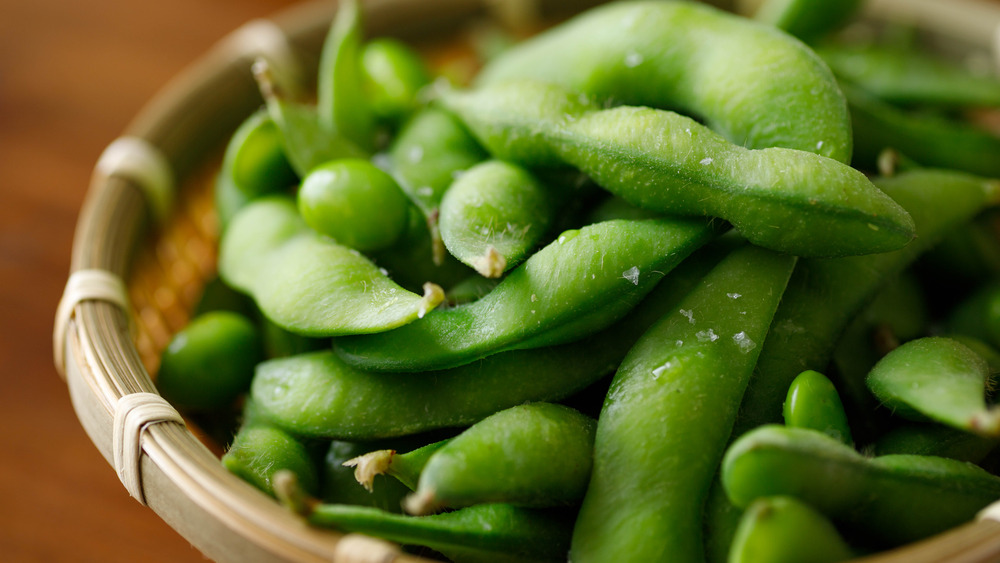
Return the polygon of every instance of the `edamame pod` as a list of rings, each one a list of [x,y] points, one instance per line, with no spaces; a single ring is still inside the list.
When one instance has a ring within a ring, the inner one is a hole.
[[[274,485],[275,473],[281,469],[294,473],[301,487],[312,494],[317,494],[319,487],[318,468],[314,462],[306,445],[290,434],[280,429],[265,423],[243,424],[234,438],[232,443],[222,458],[222,464],[231,472],[271,496],[275,495]]]
[[[572,395],[613,371],[642,332],[675,307],[729,248],[711,243],[669,273],[642,302],[618,322],[588,338],[564,345],[500,353],[458,368],[434,372],[395,374],[376,374],[349,367],[332,350],[266,362],[258,366],[250,394],[277,424],[300,435],[359,440],[405,435],[432,429],[467,426],[500,410],[531,401],[556,401]],[[315,407],[303,410],[304,403]]]
[[[259,110],[244,121],[233,135],[226,148],[220,173],[229,175],[234,185],[247,197],[251,199],[265,194],[274,193],[297,184],[297,178],[285,155],[280,133],[266,110]]]
[[[805,503],[789,496],[760,497],[747,508],[742,517],[728,559],[728,563],[833,563],[853,558],[855,554],[831,522],[823,515]]]
[[[868,459],[849,447],[822,433],[810,430],[768,425],[750,432],[738,439],[727,451],[722,466],[722,479],[730,499],[738,506],[747,506],[757,498],[787,494],[808,503],[828,516],[851,526],[854,530],[886,545],[898,545],[928,537],[973,519],[976,513],[1000,496],[1000,479],[975,465],[944,458],[909,455],[891,455]]]
[[[247,206],[231,223],[220,243],[219,272],[227,283],[253,297],[264,314],[279,326],[307,336],[326,336],[387,330],[407,323],[421,316],[441,302],[444,291],[429,283],[424,296],[412,293],[395,284],[376,266],[356,251],[322,238],[306,226],[291,199],[273,197],[258,200]]]
[[[419,515],[435,512],[441,509],[500,502],[536,508],[576,505],[583,496],[590,474],[592,462],[595,421],[568,407],[551,403],[537,402],[505,409],[478,422],[450,440],[429,458],[420,475],[417,488],[403,505],[408,513]]]
[[[639,221],[617,220],[592,225],[564,233],[513,271],[489,294],[470,304],[434,311],[416,323],[379,335],[345,336],[334,341],[335,351],[348,363],[359,368],[380,371],[418,371],[459,366],[501,351],[517,349],[530,339],[532,347],[557,344],[587,336],[607,326],[625,314],[649,292],[662,277],[692,252],[709,241],[715,233],[715,228],[701,220],[657,220]],[[560,339],[541,340],[534,337],[570,324],[575,328],[571,333],[559,332]],[[591,323],[573,323],[581,317],[591,318],[596,311],[602,313]]]
[[[853,445],[852,434],[843,405],[835,387],[823,374],[812,370],[807,370],[796,377],[790,386],[783,410],[785,425],[789,427],[813,429],[824,433],[848,445]]]
[[[991,371],[986,361],[966,346],[954,340],[943,337],[927,337],[907,342],[890,352],[876,364],[867,377],[867,385],[874,395],[897,415],[913,420],[931,419],[959,429],[989,437],[1000,437],[1000,413],[986,405],[985,393]]]
[[[622,106],[603,110],[569,90],[545,82],[520,80],[471,91],[445,91],[441,102],[460,117],[492,155],[527,166],[571,164],[590,176],[598,185],[638,206],[672,215],[719,217],[729,222],[754,244],[801,256],[840,256],[896,250],[909,242],[913,235],[912,218],[860,172],[840,162],[805,151],[784,148],[744,149],[690,118],[672,112],[642,107]]]
[[[286,97],[285,93],[281,92],[273,81],[266,61],[259,59],[253,66],[253,72],[265,101],[267,111],[280,133],[287,159],[299,177],[305,177],[314,167],[330,160],[342,158],[364,158],[368,156],[364,150],[338,132],[330,130],[321,124],[316,106],[308,105]]]
[[[937,116],[909,112],[893,106],[847,82],[843,82],[842,87],[849,100],[855,137],[854,158],[853,165],[875,170],[880,152],[887,148],[896,149],[909,158],[925,166],[959,170],[988,177],[1000,177],[1000,160],[994,157],[1000,153],[1000,137],[965,122],[950,120]]]
[[[830,43],[817,47],[816,51],[829,65],[836,75],[882,100],[891,104],[951,107],[1000,106],[1000,80],[989,74],[974,74],[962,67],[940,59],[911,45],[904,48],[867,43],[860,44]]]
[[[434,260],[439,263],[443,260],[444,252],[438,228],[438,209],[444,193],[454,180],[456,175],[486,158],[486,154],[461,123],[453,116],[437,107],[426,107],[417,112],[403,126],[390,146],[387,154],[388,168],[403,190],[423,213],[429,227]]]
[[[808,43],[812,43],[837,30],[852,20],[859,13],[864,0],[765,0],[753,16],[755,20],[772,25]]]
[[[631,350],[616,373],[598,421],[592,475],[574,531],[570,559],[577,562],[598,561],[698,561],[704,559],[700,514],[740,406],[740,401],[782,293],[796,260],[750,245],[730,253],[686,296],[678,308],[647,330]]]
[[[296,485],[294,476],[286,472],[277,476],[276,489],[283,502],[306,519],[312,525],[335,528],[343,532],[354,532],[372,535],[403,544],[425,546],[443,552],[471,550],[479,556],[509,557],[513,560],[544,561],[564,560],[572,525],[572,514],[564,511],[526,509],[503,504],[490,504],[478,505],[440,514],[416,517],[389,513],[375,508],[333,504],[324,504],[306,496]]]
[[[487,160],[468,169],[455,180],[445,193],[440,203],[439,224],[443,243],[451,254],[487,278],[496,278],[523,261],[535,248],[547,233],[552,217],[549,198],[544,187],[530,172],[516,165],[497,160]]]
[[[829,69],[812,51],[783,32],[699,3],[649,1],[645,2],[619,2],[592,9],[566,23],[515,46],[486,65],[477,79],[478,86],[494,85],[513,79],[529,78],[547,81],[615,104],[644,105],[690,112],[731,142],[751,148],[783,147],[816,153],[849,163],[851,152],[851,128],[845,102]]]
[[[344,0],[338,3],[338,9],[324,42],[320,57],[317,82],[317,112],[320,126],[329,133],[343,136],[363,149],[371,149],[374,145],[375,117],[364,90],[364,75],[362,63],[362,14],[357,0]]]
[[[431,80],[430,73],[420,55],[404,42],[390,38],[376,38],[363,45],[361,56],[362,69],[364,73],[364,89],[367,101],[376,117],[396,124],[415,111],[420,102],[419,93]]]

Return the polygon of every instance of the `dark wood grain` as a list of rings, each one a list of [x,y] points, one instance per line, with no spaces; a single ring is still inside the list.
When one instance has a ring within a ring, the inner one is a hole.
[[[130,2],[123,0],[0,0],[0,321],[0,561],[89,561],[112,562],[157,561],[203,561],[203,556],[154,514],[131,498],[82,429],[52,362],[51,333],[57,304],[68,275],[74,228],[94,164],[104,147],[119,135],[141,108],[168,81],[229,32],[252,18],[266,16],[291,4],[291,0],[173,0],[169,2]]]

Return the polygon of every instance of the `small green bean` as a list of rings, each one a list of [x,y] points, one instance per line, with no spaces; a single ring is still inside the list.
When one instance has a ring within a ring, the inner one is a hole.
[[[364,159],[343,159],[329,162],[314,168],[303,180],[297,198],[299,211],[306,223],[319,233],[329,236],[339,243],[364,252],[370,252],[384,249],[394,244],[404,233],[408,226],[410,203],[391,176]]]
[[[848,445],[853,445],[852,434],[843,405],[835,387],[823,374],[808,369],[796,377],[790,386],[784,406],[784,424],[789,427],[813,429],[824,433]]]
[[[173,337],[161,356],[161,362],[156,381],[157,388],[164,397],[179,407],[195,410],[221,409],[229,405],[242,393],[249,389],[255,366],[262,358],[260,334],[256,326],[244,316],[228,311],[211,311],[195,318]]]

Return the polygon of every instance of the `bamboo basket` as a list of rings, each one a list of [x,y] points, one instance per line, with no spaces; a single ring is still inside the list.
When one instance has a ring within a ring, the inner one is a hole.
[[[57,367],[66,380],[71,400],[83,428],[135,498],[146,505],[208,557],[220,561],[264,561],[410,562],[423,561],[382,540],[315,529],[224,469],[219,461],[220,449],[158,397],[151,374],[155,376],[159,355],[173,334],[186,324],[203,286],[215,273],[217,230],[210,188],[224,145],[241,121],[263,103],[249,69],[253,55],[277,57],[288,74],[309,77],[335,9],[334,0],[306,3],[235,31],[168,85],[139,114],[99,162],[77,225],[68,288],[57,313],[54,349]],[[596,4],[597,0],[366,0],[363,5],[368,36],[390,35],[418,42],[433,37],[457,37],[471,23],[489,17],[532,14],[538,20],[513,22],[520,27],[559,18]],[[868,9],[871,19],[905,19],[934,33],[944,46],[966,52],[1000,50],[1000,4],[981,1],[873,0]],[[1000,508],[987,509],[982,518],[937,537],[863,560],[873,562],[1000,561]],[[511,4],[534,7],[534,12],[511,10]],[[431,55],[448,57],[447,52],[430,48]],[[164,189],[173,191],[171,207]]]

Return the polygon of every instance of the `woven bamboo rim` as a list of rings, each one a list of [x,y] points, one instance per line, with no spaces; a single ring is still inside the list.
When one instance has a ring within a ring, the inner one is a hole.
[[[72,403],[85,431],[108,462],[114,466],[113,438],[116,409],[122,396],[157,392],[149,374],[155,372],[158,353],[169,337],[187,322],[187,314],[202,285],[214,272],[214,218],[208,185],[221,148],[238,124],[262,103],[251,75],[245,45],[225,40],[166,87],[130,124],[124,135],[144,140],[162,153],[182,188],[174,214],[153,240],[148,235],[154,222],[141,183],[126,176],[94,176],[75,234],[71,271],[101,270],[128,282],[129,310],[97,298],[76,303],[66,325],[65,340],[55,344],[65,355],[65,375]],[[148,424],[140,435],[138,464],[139,498],[208,557],[221,561],[259,561],[416,562],[425,560],[402,553],[395,545],[365,537],[314,529],[221,467],[217,455],[189,425],[171,421]],[[428,33],[453,34],[460,24],[502,5],[503,0],[365,0],[368,33],[415,38]],[[988,48],[999,42],[1000,7],[973,0],[946,3],[964,18],[941,17],[938,0],[872,0],[870,11],[875,17],[906,14],[922,27],[939,28],[941,36]],[[1000,560],[1000,521],[984,518],[937,537],[863,560],[877,563],[949,561],[980,562]],[[316,1],[282,12],[271,20],[284,34],[307,68],[313,66],[336,6],[334,1]],[[560,14],[590,6],[596,1],[549,0],[538,3],[547,14]]]

